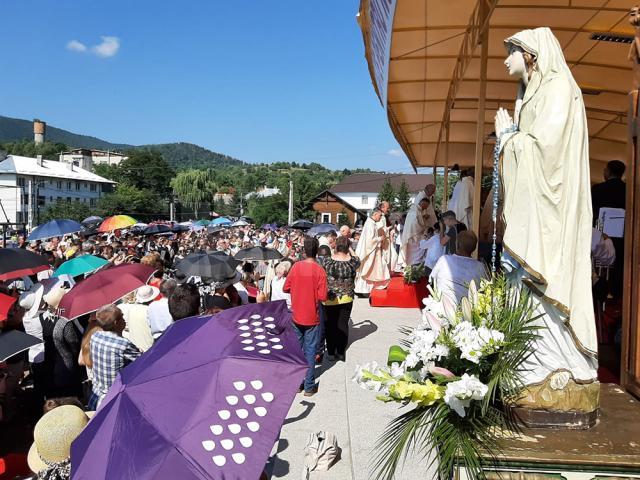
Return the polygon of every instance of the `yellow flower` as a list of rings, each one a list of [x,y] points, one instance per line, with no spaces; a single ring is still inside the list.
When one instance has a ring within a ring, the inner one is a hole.
[[[403,381],[399,381],[389,387],[389,396],[397,400],[409,400],[423,406],[429,406],[433,404],[444,396],[444,387],[440,387],[430,381],[426,381],[425,383],[416,383]]]

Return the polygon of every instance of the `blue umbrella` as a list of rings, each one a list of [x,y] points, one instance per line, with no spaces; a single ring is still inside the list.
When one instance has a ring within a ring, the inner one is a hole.
[[[225,225],[233,223],[227,218],[223,217],[219,217],[211,221],[210,225]]]
[[[307,235],[311,236],[315,236],[327,233],[333,231],[338,232],[338,227],[336,225],[328,223],[323,223],[313,227],[307,231]]]
[[[61,220],[53,220],[35,228],[28,237],[28,240],[31,241],[63,236],[68,234],[82,231],[82,224],[72,220],[63,219]]]

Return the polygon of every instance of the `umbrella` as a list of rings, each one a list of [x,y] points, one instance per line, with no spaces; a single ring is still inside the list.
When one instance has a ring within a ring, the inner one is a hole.
[[[303,230],[307,230],[315,226],[316,226],[316,224],[310,221],[304,219],[300,219],[295,221],[290,225],[291,228]]]
[[[242,216],[238,219],[247,222],[249,224],[253,224],[256,222],[250,217],[246,216]]]
[[[229,278],[236,274],[236,267],[241,263],[220,251],[220,254],[216,253],[191,253],[181,260],[176,265],[176,270],[187,276],[195,276],[210,279],[214,281],[218,281]]]
[[[146,223],[139,222],[129,227],[129,230],[132,232],[141,232],[145,230],[148,226],[148,224]]]
[[[172,231],[170,226],[165,224],[153,224],[144,229],[144,235],[154,235],[166,233],[171,233],[171,230]]]
[[[209,234],[210,233],[211,234],[220,232],[225,230],[225,227],[221,225],[217,225],[215,226],[209,225],[211,226],[206,227]]]
[[[81,223],[82,225],[91,227],[92,226],[96,226],[100,224],[104,220],[102,217],[96,216],[92,216],[85,218]]]
[[[264,230],[269,230],[273,231],[277,230],[277,226],[274,222],[274,224],[263,224],[260,228]]]
[[[151,480],[257,479],[261,475],[307,366],[291,325],[291,316],[284,301],[235,307],[212,316],[193,317],[174,323],[144,355],[122,370],[93,418],[73,443],[71,448],[72,478],[78,480],[109,478],[123,480]]]
[[[52,277],[57,277],[65,274],[73,277],[94,271],[109,263],[108,261],[103,258],[92,255],[83,255],[64,262],[54,273]]]
[[[5,322],[7,319],[10,311],[13,306],[16,302],[17,298],[0,292],[0,322]]]
[[[311,236],[315,236],[333,231],[336,232],[338,231],[338,227],[336,225],[328,223],[324,223],[317,225],[308,230],[307,235]]]
[[[66,318],[71,319],[97,310],[102,306],[112,303],[127,295],[146,283],[155,270],[153,267],[141,264],[123,264],[102,270],[76,284],[62,299],[59,305],[58,314]]]
[[[107,232],[119,229],[123,229],[131,226],[136,224],[137,220],[127,215],[117,215],[109,217],[103,221],[98,230],[100,232]]]
[[[24,249],[0,248],[0,280],[6,280],[18,278],[27,275],[32,275],[51,268],[46,257]]]
[[[192,223],[194,224],[192,225],[201,226],[207,226],[211,223],[210,221],[205,219],[202,219]]]
[[[191,230],[189,225],[180,224],[176,224],[171,227],[171,231],[175,233],[184,232]]]
[[[46,223],[35,228],[27,238],[30,242],[31,241],[63,236],[67,234],[78,232],[82,230],[82,224],[72,220],[63,219],[61,220],[53,220]]]
[[[277,250],[273,248],[269,248],[261,246],[256,246],[242,249],[237,252],[234,256],[235,260],[246,261],[271,260],[277,260],[282,258],[282,254]]]
[[[232,223],[228,218],[223,217],[219,217],[210,222],[210,225],[228,225]]]
[[[36,337],[17,330],[6,331],[0,332],[0,362],[4,362],[9,358],[24,351],[37,344],[43,343],[43,341]]]
[[[246,226],[250,224],[244,220],[240,219],[232,223],[231,226],[235,227],[238,226]]]

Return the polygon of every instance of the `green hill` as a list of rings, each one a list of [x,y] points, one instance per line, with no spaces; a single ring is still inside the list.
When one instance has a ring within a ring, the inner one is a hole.
[[[46,137],[47,141],[64,144],[72,148],[89,148],[107,150],[126,151],[132,149],[154,149],[160,151],[168,163],[176,169],[209,167],[238,166],[245,165],[245,162],[223,154],[211,151],[198,145],[182,142],[162,144],[143,145],[139,146],[124,144],[112,143],[95,137],[77,134],[51,126],[47,124]],[[0,116],[0,143],[33,139],[33,126],[31,121]]]

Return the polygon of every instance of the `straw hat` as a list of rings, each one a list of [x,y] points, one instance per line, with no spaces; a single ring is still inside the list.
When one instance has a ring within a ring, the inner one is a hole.
[[[31,289],[24,292],[20,295],[19,300],[19,304],[25,311],[28,318],[34,317],[37,313],[41,304],[44,292],[44,286],[40,283],[34,285]]]
[[[29,467],[33,472],[37,473],[47,469],[53,465],[69,459],[70,455],[71,444],[78,436],[87,424],[89,419],[83,410],[73,405],[63,405],[52,410],[41,417],[34,429],[34,442],[29,451],[27,460]]]
[[[61,284],[52,288],[48,293],[43,296],[44,301],[51,307],[54,309],[57,309],[60,302],[67,291]]]
[[[158,296],[160,292],[158,288],[154,286],[149,285],[145,285],[137,289],[136,294],[136,303],[146,303],[151,301]]]

